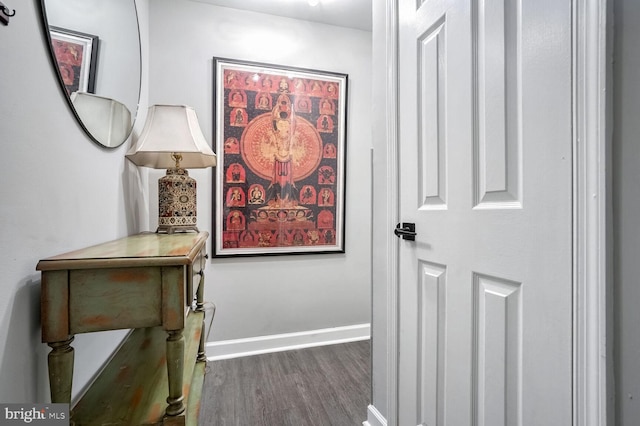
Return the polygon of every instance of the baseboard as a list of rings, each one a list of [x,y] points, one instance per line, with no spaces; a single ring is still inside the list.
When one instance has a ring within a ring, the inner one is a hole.
[[[386,420],[373,405],[369,405],[367,412],[367,421],[363,422],[363,426],[386,426],[387,422]]]
[[[370,324],[355,325],[283,334],[214,342],[207,342],[206,347],[207,360],[212,361],[289,350],[366,340],[370,339]]]

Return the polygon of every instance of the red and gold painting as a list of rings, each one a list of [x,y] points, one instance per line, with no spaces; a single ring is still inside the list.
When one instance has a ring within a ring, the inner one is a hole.
[[[215,257],[275,254],[303,254],[344,252],[346,120],[347,75],[336,73],[214,58],[214,124],[218,162],[215,174],[214,252]]]
[[[95,77],[96,73],[99,38],[93,35],[56,27],[49,27],[50,33],[51,44],[58,68],[59,73],[63,82],[68,95],[70,95],[74,92],[82,92],[95,93]]]

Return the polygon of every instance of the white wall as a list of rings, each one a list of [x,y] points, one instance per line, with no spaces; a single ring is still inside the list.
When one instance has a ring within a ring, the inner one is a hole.
[[[121,237],[135,231],[138,226],[132,213],[136,208],[125,194],[127,183],[124,154],[126,145],[118,149],[107,150],[98,146],[87,137],[75,121],[57,82],[49,59],[36,1],[10,3],[17,11],[8,26],[0,26],[0,126],[3,166],[0,170],[0,220],[3,225],[0,243],[0,268],[2,275],[0,282],[0,402],[32,402],[49,400],[48,380],[46,364],[47,346],[41,343],[39,310],[40,276],[35,269],[38,260],[52,255]],[[120,341],[124,331],[77,336],[73,345],[76,349],[74,383],[75,396]]]
[[[613,112],[613,216],[614,238],[613,266],[614,274],[614,366],[615,370],[616,426],[636,426],[640,420],[640,307],[640,193],[640,122],[638,118],[640,111],[640,40],[640,3],[636,0],[614,0],[614,13]]]
[[[371,108],[371,33],[182,0],[155,0],[150,3],[150,48],[149,103],[178,103],[190,105],[196,109],[205,136],[211,141],[212,129],[212,57],[223,57],[339,72],[349,74],[349,90],[347,152],[346,254],[214,259],[207,266],[205,298],[218,306],[210,340],[217,341],[311,330],[366,323],[370,323],[370,302],[371,192],[370,188]],[[212,234],[212,170],[191,170],[190,174],[198,181],[198,226]],[[149,178],[149,199],[157,200],[155,180],[164,172],[153,170]],[[155,230],[157,207],[151,213],[151,228]]]

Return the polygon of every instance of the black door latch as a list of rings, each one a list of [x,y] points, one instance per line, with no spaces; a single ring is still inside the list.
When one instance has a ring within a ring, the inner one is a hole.
[[[415,223],[402,223],[401,225],[399,222],[394,230],[394,234],[399,237],[405,240],[411,241],[415,241],[415,238],[417,234],[415,231]]]

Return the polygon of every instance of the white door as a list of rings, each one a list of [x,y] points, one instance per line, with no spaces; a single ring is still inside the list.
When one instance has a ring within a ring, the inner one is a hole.
[[[572,422],[572,175],[571,0],[399,0],[400,216],[404,222],[415,223],[417,239],[400,241],[399,284],[400,288],[399,425],[460,426],[569,426]]]

